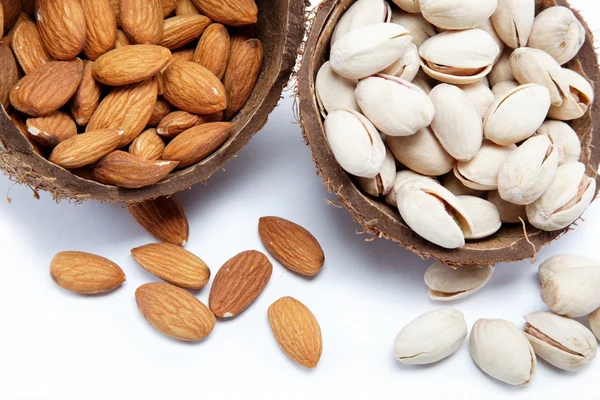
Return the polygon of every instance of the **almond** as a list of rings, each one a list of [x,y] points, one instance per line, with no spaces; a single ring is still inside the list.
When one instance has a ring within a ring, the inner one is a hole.
[[[181,49],[183,50],[179,50],[172,53],[172,60],[173,62],[180,61],[193,61],[194,57],[194,49]]]
[[[33,15],[35,11],[35,0],[22,0],[22,10],[26,13],[30,15]]]
[[[161,136],[167,138],[173,138],[182,132],[192,127],[203,123],[203,119],[199,116],[185,111],[174,111],[162,118],[157,127],[157,133]]]
[[[99,160],[119,147],[120,142],[123,132],[115,129],[102,129],[91,131],[74,136],[59,143],[54,149],[48,160],[67,169],[74,169],[89,165]]]
[[[180,134],[171,141],[166,147],[163,154],[163,159],[166,160],[178,161],[180,169],[192,165],[205,158],[217,150],[227,139],[235,124],[228,122],[215,122],[199,125],[191,128]]]
[[[188,222],[183,207],[179,204],[174,197],[159,197],[159,198],[129,205],[128,208],[131,214],[142,227],[160,241],[184,247],[188,240],[189,232]]]
[[[109,0],[111,7],[112,10],[116,20],[117,26],[120,27],[122,26],[120,15],[120,0]]]
[[[166,18],[174,12],[177,6],[177,0],[162,0],[163,19],[164,18]]]
[[[259,234],[263,243],[269,252],[281,263],[287,268],[302,275],[309,276],[313,276],[319,273],[324,263],[324,254],[322,248],[312,234],[302,227],[290,221],[277,217],[262,217],[259,221]]]
[[[83,51],[90,60],[95,60],[113,48],[117,37],[117,26],[115,14],[112,10],[109,0],[79,0],[85,16],[86,24],[86,44]]]
[[[5,28],[4,25],[4,8],[1,2],[0,3],[0,35],[4,35]]]
[[[100,101],[102,88],[93,76],[93,62],[85,61],[82,80],[77,90],[71,99],[70,104],[71,113],[77,124],[81,126],[86,126],[98,107]]]
[[[133,42],[141,44],[158,44],[163,35],[163,21],[162,0],[120,0],[120,17],[123,30],[129,35]]]
[[[36,5],[36,14],[37,26],[44,46],[53,57],[58,60],[70,60],[74,58],[83,51],[86,43],[86,22],[82,7],[79,1],[67,0],[37,0]]]
[[[216,75],[220,79],[223,77],[229,60],[230,48],[230,37],[226,28],[222,24],[214,23],[207,27],[201,38],[195,51],[193,61],[205,67]]]
[[[45,48],[43,44],[36,25],[31,21],[26,20],[21,22],[15,30],[12,39],[11,45],[14,53],[23,71],[28,74],[44,63],[51,61],[52,58]]]
[[[253,25],[248,25],[246,26],[238,27],[230,29],[230,42],[231,44],[230,53],[237,52],[237,48],[249,40],[255,38],[254,27]]]
[[[32,136],[32,139],[41,145],[47,147],[55,147],[61,142],[74,136],[77,135],[77,128],[75,123],[71,117],[67,114],[59,111],[44,117],[34,118],[29,118],[26,123],[28,130]]]
[[[161,137],[156,133],[156,129],[152,128],[145,131],[133,141],[129,148],[129,153],[143,160],[160,160],[164,151],[165,145]]]
[[[119,29],[117,32],[117,36],[115,44],[115,49],[122,48],[120,47],[128,46],[132,44],[127,36],[125,32]]]
[[[125,275],[120,267],[111,261],[103,257],[88,253],[73,251],[67,251],[56,254],[51,263],[50,270],[52,279],[60,286],[65,289],[76,293],[85,294],[92,294],[103,293],[111,291],[122,285],[126,279]]]
[[[227,109],[227,101],[224,87],[220,80],[211,72],[205,68],[193,62],[176,62],[170,64],[163,74],[164,88],[164,96],[167,101],[182,110],[197,114],[210,114]]]
[[[123,86],[143,81],[152,77],[164,68],[169,62],[171,58],[171,52],[162,46],[141,44],[122,47],[108,52],[100,57],[95,61],[93,70],[95,78],[102,83],[111,86]]]
[[[21,0],[1,0],[0,3],[2,5],[3,15],[3,21],[4,29],[0,33],[5,30],[9,30],[17,20],[21,11],[22,4]]]
[[[31,135],[28,131],[25,122],[20,119],[16,114],[10,114],[9,116],[13,124],[21,133],[25,138],[32,148],[33,152],[46,159],[46,157],[42,148],[32,139]]]
[[[166,335],[179,340],[188,341],[198,341],[206,337],[213,331],[216,321],[215,317],[201,301],[185,290],[166,283],[148,283],[138,288],[136,292],[136,299],[139,310],[148,322],[159,331]]]
[[[21,79],[12,89],[10,95],[10,101],[15,108],[29,115],[36,117],[47,115],[56,111],[68,102],[77,89],[81,81],[83,72],[83,62],[78,59],[70,61],[54,61],[43,64],[32,72]]]
[[[201,13],[198,9],[194,4],[192,0],[178,0],[176,9],[175,11],[177,16],[190,15],[198,15]]]
[[[262,292],[268,283],[272,273],[272,264],[265,255],[257,251],[252,250],[243,252],[228,260],[219,270],[216,275],[211,288],[209,300],[209,306],[211,310],[217,317],[224,318],[233,317],[239,314],[252,304]]]
[[[169,104],[165,101],[161,99],[157,99],[157,100],[153,109],[152,114],[147,126],[151,127],[155,127],[159,124],[161,120],[171,112],[171,108]]]
[[[104,98],[90,120],[86,130],[95,130],[105,128],[111,128],[123,130],[125,134],[122,138],[121,146],[125,146],[129,144],[142,133],[151,117],[153,109],[157,99],[157,84],[155,79],[150,79],[146,81],[123,87],[116,87]]]
[[[6,111],[9,106],[9,100],[10,92],[13,87],[19,80],[19,75],[17,63],[8,45],[0,42],[0,71],[2,71],[0,75],[0,103]]]
[[[261,41],[257,39],[251,39],[233,48],[223,81],[226,90],[228,103],[224,118],[229,119],[243,107],[250,96],[255,85],[262,65],[263,50]]]
[[[105,184],[118,186],[126,188],[135,189],[155,184],[167,176],[173,169],[177,167],[178,163],[173,161],[147,160],[143,160],[128,153],[123,151],[116,151],[101,159],[96,165],[93,172],[94,178],[99,182]]]
[[[222,23],[226,25],[237,26],[247,25],[256,23],[258,18],[258,9],[254,0],[193,0],[193,2],[200,11],[214,21]]]
[[[283,297],[278,300],[269,307],[268,312],[268,317],[271,328],[278,343],[287,356],[296,362],[308,368],[312,368],[316,367],[320,359],[322,352],[322,337],[320,327],[317,320],[309,309],[303,304],[297,300],[291,297]]]
[[[170,49],[177,49],[199,38],[207,27],[211,23],[210,19],[203,15],[188,15],[184,16],[178,16],[169,18],[164,21],[164,34],[159,44]]]
[[[17,20],[14,24],[12,28],[8,31],[4,37],[2,37],[2,42],[8,45],[11,45],[14,34],[16,30],[22,22],[26,21],[33,22],[32,18],[27,14],[23,12],[21,12]]]

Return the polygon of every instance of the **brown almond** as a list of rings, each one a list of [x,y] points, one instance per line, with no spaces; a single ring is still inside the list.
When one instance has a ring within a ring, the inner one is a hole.
[[[85,61],[82,80],[77,90],[70,101],[70,105],[71,113],[76,123],[80,126],[86,126],[98,107],[100,101],[102,88],[98,82],[94,79],[93,72],[93,62],[89,61]]]
[[[157,100],[153,109],[152,114],[147,126],[150,127],[156,127],[164,117],[168,115],[171,111],[171,107],[167,102],[162,99],[157,99]]]
[[[164,179],[171,171],[177,167],[178,162],[157,160],[143,160],[128,153],[123,151],[116,151],[101,159],[96,165],[93,172],[94,178],[100,183],[133,189],[139,188],[152,185]]]
[[[201,301],[185,290],[166,283],[148,283],[136,289],[136,300],[139,310],[147,321],[156,329],[166,335],[179,340],[188,341],[198,341],[209,335],[213,330],[216,323],[215,317]]]
[[[228,103],[224,118],[229,119],[235,114],[244,106],[251,94],[261,69],[263,53],[262,43],[257,39],[251,39],[235,47],[232,51],[223,81],[226,90]]]
[[[63,141],[56,146],[49,158],[50,161],[67,169],[74,169],[89,165],[99,160],[119,147],[120,142],[123,132],[115,129],[101,129],[77,135]]]
[[[22,4],[21,0],[1,0],[0,3],[2,6],[3,14],[2,18],[4,29],[0,33],[5,30],[9,30],[17,20],[21,11]]]
[[[156,133],[156,129],[152,128],[145,131],[133,141],[129,148],[129,153],[143,160],[157,160],[161,159],[165,146],[165,144],[160,136]]]
[[[34,118],[29,118],[26,123],[28,131],[32,135],[32,139],[41,145],[47,147],[54,147],[63,141],[77,135],[77,127],[74,121],[68,114],[58,111],[44,117]]]
[[[22,0],[22,10],[26,13],[30,15],[33,15],[35,11],[35,0]]]
[[[291,297],[283,297],[278,300],[269,307],[268,312],[268,319],[274,335],[278,343],[287,356],[295,362],[308,368],[312,368],[316,367],[321,357],[323,344],[321,330],[317,320],[311,311],[303,304],[297,300]]]
[[[81,81],[83,72],[83,62],[78,59],[70,61],[54,61],[43,64],[32,72],[21,79],[12,89],[10,95],[10,101],[13,106],[20,111],[32,116],[37,117],[47,115],[56,111],[68,102],[77,89]]]
[[[192,0],[178,0],[177,5],[175,12],[177,16],[190,15],[198,15],[201,13],[200,12],[196,6],[194,5]]]
[[[4,7],[0,1],[0,35],[4,35],[5,28],[4,27]]]
[[[167,138],[173,138],[182,132],[192,127],[204,123],[201,117],[195,114],[189,113],[185,111],[174,111],[162,118],[157,127],[157,133],[161,136]]]
[[[43,149],[32,139],[31,135],[28,131],[25,123],[18,115],[14,114],[9,115],[11,121],[14,125],[21,133],[25,138],[32,148],[33,152],[46,159]]]
[[[76,293],[85,294],[95,294],[109,292],[119,287],[125,282],[126,278],[121,268],[113,262],[105,258],[93,254],[75,251],[68,251],[58,253],[51,262],[50,271],[52,279],[60,286],[65,289]]]
[[[12,28],[7,32],[6,33],[4,37],[2,37],[1,41],[6,44],[10,46],[16,30],[22,22],[26,21],[33,22],[31,16],[23,12],[21,12],[17,20],[14,24]]]
[[[164,18],[166,18],[174,12],[177,6],[177,0],[162,0],[163,19]]]
[[[0,103],[6,111],[10,105],[9,99],[11,90],[18,81],[19,77],[18,67],[14,56],[8,45],[0,43]]]
[[[209,306],[211,310],[217,317],[224,318],[233,317],[239,314],[252,304],[262,292],[268,283],[272,273],[272,264],[264,254],[260,252],[252,250],[243,252],[235,256],[226,262],[219,270],[216,275],[211,288],[209,300]]]
[[[173,62],[182,61],[193,61],[194,55],[194,49],[182,49],[172,53],[172,60]]]
[[[259,234],[263,243],[272,256],[274,257],[287,268],[302,275],[309,276],[313,276],[319,273],[324,263],[324,254],[322,248],[312,234],[302,227],[292,222],[282,218],[276,217],[262,217],[259,221]]]
[[[86,56],[91,60],[95,60],[113,48],[117,37],[117,26],[115,14],[113,12],[109,0],[79,0],[85,16],[86,24],[86,43],[84,49]]]
[[[30,73],[41,65],[52,60],[52,58],[45,48],[43,44],[36,25],[31,21],[26,20],[21,22],[15,30],[11,44],[13,51],[21,67],[26,74]]]
[[[86,22],[83,10],[79,1],[67,0],[37,0],[36,5],[36,20],[38,29],[44,46],[53,57],[58,60],[70,60],[74,58],[83,51],[86,43]]]
[[[171,52],[162,46],[141,44],[122,47],[110,51],[100,57],[95,61],[93,70],[96,80],[106,85],[113,86],[123,86],[143,81],[152,77],[164,68],[169,62],[171,58]]]
[[[125,32],[119,29],[117,32],[117,35],[115,45],[115,49],[117,49],[123,47],[132,45],[132,44],[127,36]]]
[[[237,48],[249,40],[255,38],[254,25],[246,25],[248,26],[236,27],[230,29],[230,42],[231,44],[230,53],[237,52]]]
[[[120,0],[109,0],[111,7],[112,10],[116,20],[117,26],[120,28],[122,25],[120,15]]]
[[[228,122],[216,122],[199,125],[191,128],[180,134],[171,141],[166,147],[163,153],[163,160],[179,161],[179,167],[182,168],[192,165],[205,158],[217,150],[227,139],[235,124]]]
[[[258,9],[254,0],[193,0],[193,2],[199,10],[213,21],[232,26],[239,26],[253,24],[257,22],[258,16]]]
[[[170,49],[177,49],[199,38],[207,27],[211,24],[211,20],[203,15],[185,15],[168,18],[164,22],[164,31],[163,36],[159,44]]]
[[[128,209],[136,221],[147,231],[160,241],[184,247],[188,240],[189,234],[189,228],[187,219],[182,206],[174,197],[159,197],[159,198],[129,205]]]
[[[163,35],[163,21],[162,0],[120,0],[120,12],[121,24],[123,29],[135,43],[142,44],[158,44]]]
[[[193,61],[205,67],[216,75],[220,79],[223,77],[229,60],[230,50],[230,37],[226,27],[218,23],[213,23],[207,27],[201,38],[195,51]]]

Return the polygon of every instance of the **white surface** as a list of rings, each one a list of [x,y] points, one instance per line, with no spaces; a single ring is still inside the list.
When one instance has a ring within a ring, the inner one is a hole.
[[[422,276],[428,264],[395,244],[381,240],[367,244],[346,211],[326,204],[324,198],[332,199],[316,175],[309,150],[302,142],[298,125],[294,125],[288,93],[261,134],[208,183],[179,195],[191,223],[188,249],[202,257],[215,273],[225,261],[243,249],[263,249],[257,233],[257,218],[266,215],[279,215],[307,227],[320,241],[327,256],[323,272],[312,280],[299,277],[275,262],[271,281],[256,303],[234,320],[220,323],[205,341],[191,345],[169,339],[153,329],[137,311],[134,296],[135,288],[155,279],[135,263],[128,250],[154,240],[121,207],[105,204],[55,204],[47,194],[35,201],[30,190],[19,185],[11,188],[12,205],[2,199],[13,184],[5,177],[0,178],[0,245],[2,250],[0,284],[0,399],[208,399],[483,398],[554,399],[577,394],[586,398],[598,397],[599,359],[577,374],[563,373],[540,360],[535,380],[528,388],[513,388],[487,377],[472,362],[466,342],[454,356],[429,367],[405,367],[393,358],[393,341],[400,328],[423,312],[447,305],[430,302]],[[528,261],[500,266],[484,291],[451,305],[463,311],[470,327],[479,318],[504,318],[523,326],[523,314],[545,308],[540,298],[535,266]],[[295,365],[277,348],[266,318],[267,307],[279,297],[291,295],[305,303],[314,313],[322,326],[324,349],[320,364],[313,371]],[[64,250],[91,251],[116,261],[127,273],[127,282],[117,291],[104,296],[84,297],[67,293],[52,282],[47,271],[54,253]],[[597,244],[600,222],[600,203],[596,202],[585,215],[586,222],[539,254],[540,261],[554,254],[569,252],[599,258]],[[600,6],[590,0],[571,1],[598,27]],[[197,293],[207,303],[210,285]]]

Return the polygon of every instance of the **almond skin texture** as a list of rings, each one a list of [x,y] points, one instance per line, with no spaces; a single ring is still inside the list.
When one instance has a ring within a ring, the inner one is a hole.
[[[258,18],[258,9],[254,0],[193,0],[193,2],[200,11],[214,21],[219,22],[226,25],[237,26],[247,25],[256,23]]]
[[[196,15],[200,14],[200,12],[196,6],[194,4],[192,0],[178,0],[176,9],[175,11],[177,16],[190,15]]]
[[[164,22],[164,31],[163,36],[159,44],[170,49],[176,49],[185,45],[199,38],[207,27],[211,24],[211,20],[203,15],[188,15],[186,16],[178,16],[166,19]]]
[[[25,138],[31,146],[33,151],[41,157],[46,158],[43,150],[41,146],[40,146],[32,139],[31,135],[28,131],[25,122],[20,119],[20,117],[15,114],[9,114],[11,121],[14,125],[21,133]]]
[[[22,22],[26,21],[33,22],[31,16],[23,12],[21,12],[17,20],[13,26],[1,39],[2,42],[10,46],[16,30]],[[37,26],[36,29],[37,31]]]
[[[74,169],[89,165],[97,161],[118,148],[123,132],[115,129],[103,129],[92,131],[77,135],[63,141],[56,146],[49,158],[50,161],[67,169]]]
[[[256,39],[251,39],[233,48],[230,57],[229,63],[223,80],[227,95],[228,103],[224,118],[229,119],[243,107],[252,93],[262,65],[263,50],[260,40]]]
[[[22,11],[30,15],[34,15],[35,9],[35,0],[22,0]]]
[[[193,62],[176,62],[170,64],[163,74],[164,88],[164,96],[167,101],[173,105],[185,111],[196,114],[210,114],[225,110],[227,107],[227,102],[225,88],[219,79],[211,72],[205,68]]]
[[[263,243],[272,256],[274,257],[287,268],[302,275],[309,276],[313,276],[319,273],[324,263],[325,258],[322,248],[312,234],[302,227],[290,221],[277,217],[262,217],[259,221],[259,234]]]
[[[184,131],[199,124],[204,123],[201,117],[195,114],[189,113],[185,111],[175,111],[165,116],[159,123],[157,127],[157,133],[161,136],[167,138],[173,138]]]
[[[74,121],[69,115],[59,111],[56,112],[44,117],[34,118],[29,118],[26,123],[28,131],[31,135],[32,139],[41,145],[47,147],[54,147],[63,141],[77,135],[77,127]]]
[[[268,319],[277,342],[288,357],[299,364],[309,368],[315,368],[319,361],[322,353],[322,337],[320,327],[316,319],[310,310],[303,304],[297,300],[291,297],[283,297],[271,305],[268,310]]]
[[[22,0],[1,0],[0,3],[2,5],[3,15],[3,22],[4,30],[9,30],[17,20],[21,11],[22,5]]]
[[[131,189],[135,189],[155,184],[166,177],[171,171],[177,167],[179,162],[155,160],[157,161],[143,160],[123,151],[115,151],[102,159],[97,163],[93,171],[94,178],[100,183],[122,187]]]
[[[52,58],[45,48],[43,44],[36,25],[31,21],[26,20],[21,22],[15,30],[12,39],[11,45],[15,55],[21,67],[26,74],[30,73],[41,65],[52,60]]]
[[[220,79],[223,77],[229,60],[230,48],[230,37],[226,28],[222,24],[214,23],[208,26],[202,36],[195,51],[193,61],[205,67],[216,75]]]
[[[117,30],[117,36],[115,44],[115,48],[117,49],[126,46],[128,46],[132,44],[129,40],[125,32],[121,30]]]
[[[179,204],[174,197],[159,197],[159,198],[129,205],[128,209],[137,222],[147,231],[157,239],[165,243],[169,243],[179,246],[185,246],[188,240],[189,234],[189,225],[183,207]]]
[[[11,50],[8,45],[0,42],[0,71],[3,71],[0,75],[0,103],[6,110],[9,106],[9,98],[11,90],[18,81],[19,79],[18,66]]]
[[[4,8],[1,2],[0,3],[0,35],[3,35],[5,30],[4,27]]]
[[[157,100],[153,109],[152,114],[147,126],[150,127],[156,127],[160,122],[163,118],[171,112],[171,107],[167,102],[162,99],[157,99]]]
[[[94,64],[93,70],[96,80],[106,85],[113,86],[123,86],[143,81],[152,77],[164,68],[169,62],[171,58],[171,52],[167,49],[163,47],[154,45],[147,45],[141,44],[122,47],[108,52],[96,60]]]
[[[109,0],[79,0],[85,16],[86,24],[86,44],[84,50],[87,57],[91,60],[95,60],[110,50],[114,47],[117,35],[117,26],[115,14],[113,12]]]
[[[163,21],[162,0],[120,0],[120,19],[123,30],[129,35],[133,42],[141,44],[158,44],[163,35]]]
[[[68,102],[77,89],[82,79],[83,69],[83,62],[77,59],[72,61],[56,61],[45,63],[32,72],[21,79],[12,89],[10,95],[10,102],[17,109],[29,115],[36,117],[47,115],[56,111]]]
[[[82,80],[77,90],[71,99],[70,104],[71,113],[77,124],[81,126],[86,126],[98,107],[100,101],[102,88],[98,82],[93,78],[93,62],[85,61]]]
[[[78,0],[37,0],[36,5],[36,21],[39,32],[45,47],[52,56],[58,60],[70,60],[74,58],[83,51],[86,43],[86,22],[83,10]]]
[[[219,270],[216,275],[211,288],[209,300],[209,306],[211,310],[217,317],[224,318],[233,317],[239,314],[252,304],[263,291],[270,279],[272,272],[272,264],[265,255],[257,251],[252,250],[243,252],[228,260]]]
[[[145,131],[133,141],[129,148],[129,153],[143,160],[160,160],[165,149],[165,145],[161,137],[156,133],[156,129],[152,128]]]
[[[58,285],[65,289],[76,293],[85,294],[95,294],[108,292],[113,290],[122,285],[126,280],[125,275],[120,267],[108,259],[92,254],[88,253],[72,251],[58,253],[53,259],[50,268],[51,277]]]
[[[192,165],[205,158],[218,149],[227,139],[235,124],[228,122],[215,122],[213,123],[208,123],[196,126],[187,130],[176,137],[166,146],[163,156],[163,160],[179,161],[179,167],[182,168]]]
[[[173,62],[180,61],[193,61],[194,55],[194,49],[182,49],[172,53],[172,60]]]
[[[120,0],[109,0],[110,5],[114,15],[116,20],[117,26],[119,29],[122,25],[120,15]]]
[[[185,290],[165,283],[148,283],[138,288],[136,292],[136,299],[139,310],[148,322],[159,331],[166,335],[179,340],[188,341],[199,341],[211,333],[216,323],[216,318],[202,302]]]
[[[174,12],[177,6],[177,0],[162,0],[162,3],[163,17],[166,18]]]

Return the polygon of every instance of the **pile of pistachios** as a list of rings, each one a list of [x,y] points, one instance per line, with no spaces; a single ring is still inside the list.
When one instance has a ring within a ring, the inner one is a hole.
[[[315,90],[330,148],[341,167],[355,178],[356,185],[370,196],[385,196],[386,203],[397,208],[404,222],[416,233],[430,242],[448,249],[460,248],[468,241],[492,236],[505,224],[528,222],[540,230],[553,231],[565,228],[578,219],[595,197],[596,181],[586,175],[586,166],[580,162],[581,141],[568,122],[584,117],[593,103],[594,91],[587,78],[563,66],[577,56],[586,38],[586,29],[569,8],[558,6],[550,7],[536,15],[536,0],[394,0],[395,7],[383,0],[358,0],[343,14],[332,35],[330,58],[320,69],[316,77]]]

